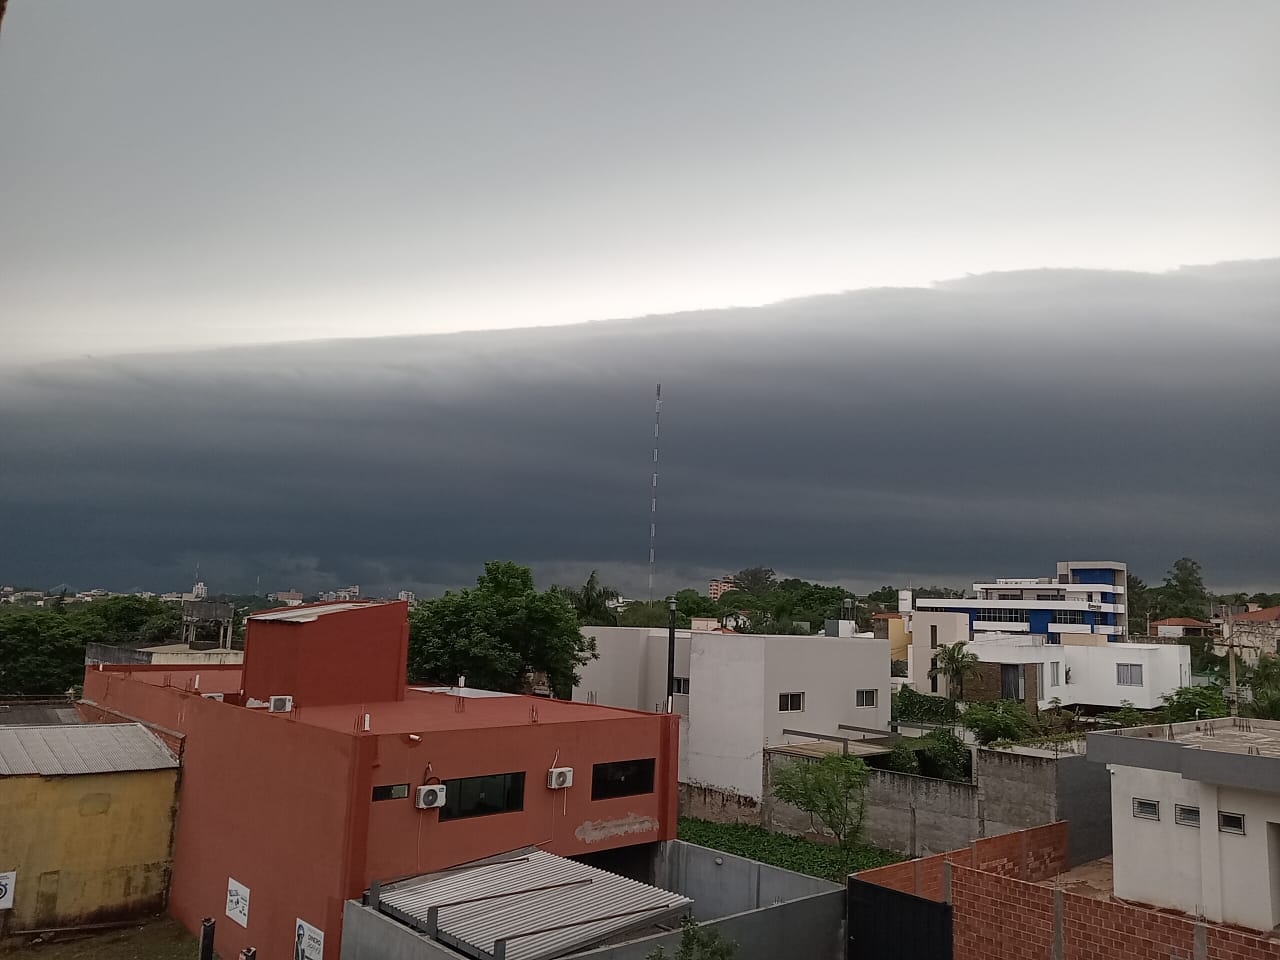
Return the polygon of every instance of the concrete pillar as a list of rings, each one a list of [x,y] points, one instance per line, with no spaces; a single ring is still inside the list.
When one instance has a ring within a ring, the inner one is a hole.
[[[1064,936],[1064,901],[1063,892],[1061,888],[1053,890],[1054,896],[1053,904],[1054,908],[1053,931],[1051,946],[1051,960],[1064,960],[1065,953]]]
[[[1200,818],[1199,839],[1200,843],[1201,909],[1205,918],[1214,922],[1223,922],[1222,870],[1218,824],[1218,787],[1214,784],[1199,782],[1199,802]],[[1172,809],[1167,813],[1171,818],[1174,814]]]

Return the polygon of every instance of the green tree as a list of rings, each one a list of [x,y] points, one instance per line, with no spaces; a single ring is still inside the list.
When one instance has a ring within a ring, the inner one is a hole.
[[[1158,717],[1159,711],[1148,711],[1136,709],[1131,701],[1122,700],[1119,710],[1101,714],[1102,719],[1121,728],[1125,728],[1149,725],[1161,722]]]
[[[1127,574],[1125,601],[1127,609],[1128,625],[1129,633],[1133,635],[1146,635],[1151,614],[1153,598],[1147,584],[1140,578],[1132,574]]]
[[[82,624],[73,618],[61,616],[54,611],[21,611],[0,617],[0,695],[58,695],[83,682],[85,647],[90,638]]]
[[[416,605],[410,614],[409,674],[413,680],[452,684],[463,675],[471,686],[509,692],[523,690],[530,673],[544,672],[555,695],[567,699],[578,679],[577,669],[597,656],[594,639],[582,636],[576,611],[562,593],[554,590],[537,592],[529,569],[511,562],[487,562],[475,588],[449,592]]]
[[[732,960],[736,955],[736,944],[723,938],[717,930],[702,927],[691,917],[686,917],[682,920],[680,945],[674,955],[668,955],[661,946],[646,956],[646,960],[684,960]]]
[[[675,594],[678,614],[688,618],[699,617],[712,617],[717,615],[717,606],[710,598],[691,588],[681,590]]]
[[[1228,716],[1229,709],[1221,688],[1214,686],[1181,687],[1162,697],[1163,706],[1160,711],[1160,719],[1153,722],[1181,722],[1191,720]]]
[[[761,597],[769,593],[776,585],[775,571],[771,568],[759,567],[750,567],[742,570],[732,576],[738,591]]]
[[[981,661],[977,655],[967,650],[967,641],[962,640],[950,645],[942,645],[937,649],[934,666],[929,669],[929,677],[942,676],[947,680],[949,694],[954,701],[963,701],[964,679],[979,676]]]
[[[969,704],[960,717],[960,724],[972,731],[979,744],[986,745],[996,741],[1017,742],[1033,738],[1041,732],[1038,724],[1021,702],[1012,700],[998,700],[990,702],[978,702]]]
[[[843,852],[850,852],[860,837],[865,816],[866,802],[867,767],[861,759],[831,753],[816,761],[794,760],[778,768],[773,775],[773,792],[778,800],[791,804],[809,815],[812,824],[821,823],[832,835]]]
[[[1175,562],[1166,575],[1164,583],[1159,589],[1158,611],[1160,618],[1185,617],[1204,619],[1208,616],[1210,599],[1204,584],[1200,565],[1191,558],[1183,557]]]
[[[956,781],[966,781],[970,780],[971,754],[968,746],[949,729],[940,728],[932,730],[917,740],[920,773],[925,776]]]
[[[574,608],[582,625],[592,626],[617,625],[617,617],[609,604],[619,598],[619,592],[600,583],[596,571],[592,570],[582,587],[552,587],[570,601]]]
[[[669,624],[669,607],[666,600],[649,602],[631,602],[618,614],[618,622],[620,626],[636,627],[667,628]],[[677,609],[676,626],[680,629],[689,629],[691,619]]]

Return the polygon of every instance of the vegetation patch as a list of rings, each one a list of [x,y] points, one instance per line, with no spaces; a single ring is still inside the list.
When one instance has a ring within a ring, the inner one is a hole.
[[[842,883],[846,874],[901,861],[905,858],[886,850],[866,845],[857,845],[846,851],[834,844],[820,843],[794,836],[769,832],[761,827],[744,824],[723,824],[689,818],[679,818],[678,837],[685,841],[797,872]]]

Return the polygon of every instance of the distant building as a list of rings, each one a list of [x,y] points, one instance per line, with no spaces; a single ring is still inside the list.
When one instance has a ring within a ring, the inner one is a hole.
[[[921,598],[914,600],[914,608],[922,612],[953,612],[966,614],[972,635],[1022,633],[1043,635],[1047,643],[1060,643],[1065,637],[1086,634],[1113,640],[1128,634],[1126,595],[1127,566],[1113,561],[1066,561],[1058,563],[1056,577],[999,579],[972,584],[976,597],[971,599]]]
[[[298,591],[291,590],[287,591],[281,591],[268,595],[268,599],[273,600],[287,606],[294,606],[299,605],[303,602],[304,598],[303,594]]]
[[[398,600],[412,604],[416,602],[416,596],[415,592],[408,590],[401,590],[397,595]]]
[[[1217,633],[1217,629],[1211,623],[1188,617],[1178,617],[1151,621],[1148,628],[1148,635],[1158,637],[1176,638],[1193,637],[1207,637]]]
[[[1223,656],[1232,648],[1245,663],[1254,664],[1262,654],[1275,656],[1280,648],[1280,607],[1270,607],[1232,614],[1221,622],[1221,639],[1215,643],[1215,652]]]
[[[736,582],[732,576],[725,576],[720,578],[710,581],[708,585],[708,596],[713,601],[718,601],[723,594],[736,590],[737,588]]]

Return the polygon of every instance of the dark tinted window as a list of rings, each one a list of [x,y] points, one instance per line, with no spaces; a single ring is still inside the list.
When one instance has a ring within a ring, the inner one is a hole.
[[[592,800],[596,800],[652,793],[654,789],[655,759],[641,759],[636,760],[597,764],[593,765],[592,776]]]
[[[518,811],[523,809],[525,777],[524,772],[511,773],[445,780],[446,802],[439,815],[441,821]]]
[[[387,800],[404,799],[409,796],[409,783],[377,786],[372,787],[372,801],[378,801]]]

